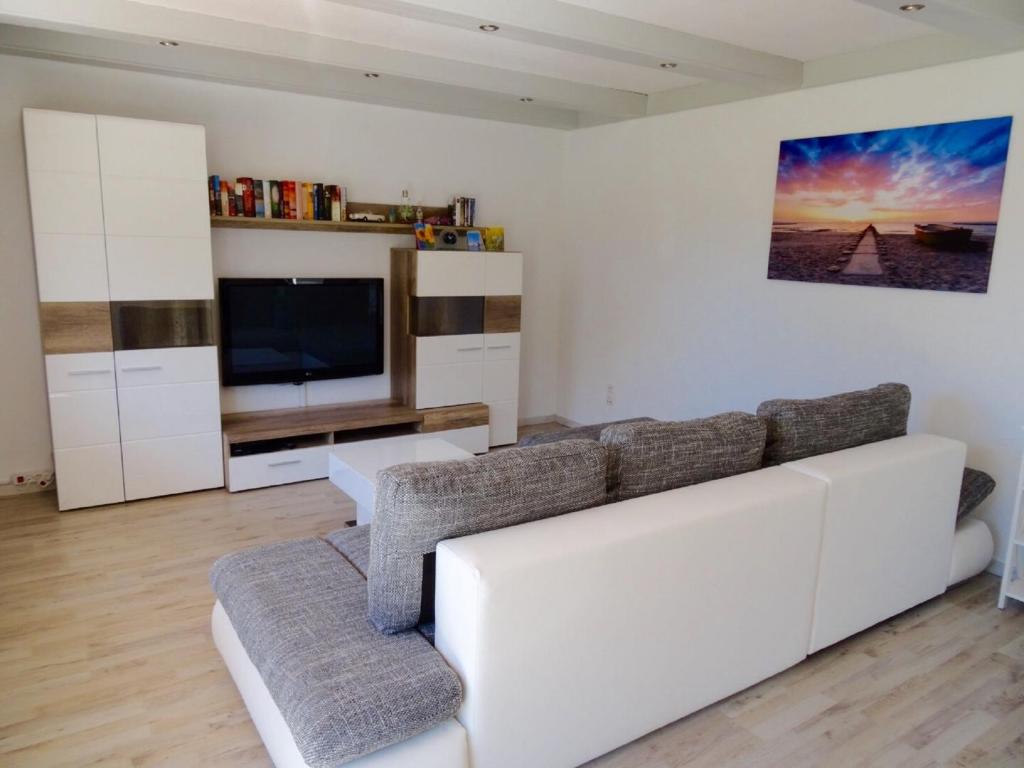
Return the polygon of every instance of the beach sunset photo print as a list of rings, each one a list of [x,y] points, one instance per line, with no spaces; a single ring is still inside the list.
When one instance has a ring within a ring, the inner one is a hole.
[[[1012,125],[1011,116],[823,137],[781,141],[768,273],[770,279],[982,293],[987,291]]]

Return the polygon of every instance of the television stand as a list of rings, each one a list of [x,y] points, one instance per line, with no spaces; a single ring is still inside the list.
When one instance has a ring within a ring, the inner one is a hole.
[[[328,477],[328,456],[333,446],[345,442],[419,433],[430,433],[473,453],[487,453],[489,440],[489,407],[481,403],[417,410],[394,400],[378,400],[343,404],[225,414],[222,419],[225,476],[227,489],[231,492],[324,478]]]

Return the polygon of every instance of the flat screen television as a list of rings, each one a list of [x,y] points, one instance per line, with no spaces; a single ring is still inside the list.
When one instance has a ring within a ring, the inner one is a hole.
[[[311,381],[382,374],[384,369],[384,335],[383,278],[284,278],[262,279],[220,278],[219,283],[222,383],[227,386]]]

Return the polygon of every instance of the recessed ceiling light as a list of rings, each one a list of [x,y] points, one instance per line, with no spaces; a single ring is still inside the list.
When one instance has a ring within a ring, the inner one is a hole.
[[[922,10],[927,6],[923,3],[914,3],[910,4],[901,5],[898,9],[904,12],[914,12]]]
[[[533,102],[535,100],[531,97],[524,97],[520,98],[521,103],[522,102],[527,103]]]
[[[170,40],[162,40],[158,42],[161,46],[170,47],[176,47],[180,44],[176,41]]]
[[[662,62],[659,66],[664,69],[673,69],[677,68],[678,64],[674,62]]]
[[[365,73],[364,72],[364,77],[374,79],[376,79],[380,77],[379,73],[369,72]]]
[[[501,28],[497,25],[493,24],[483,24],[479,26],[480,30],[487,32],[496,32]]]

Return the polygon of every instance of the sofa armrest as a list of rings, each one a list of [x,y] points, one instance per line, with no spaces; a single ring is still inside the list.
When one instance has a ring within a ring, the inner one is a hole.
[[[468,731],[472,765],[490,768],[556,768],[579,764],[787,668],[806,656],[825,494],[822,482],[779,468],[772,468],[441,543],[437,548],[436,646],[464,681],[464,703],[457,716]]]

